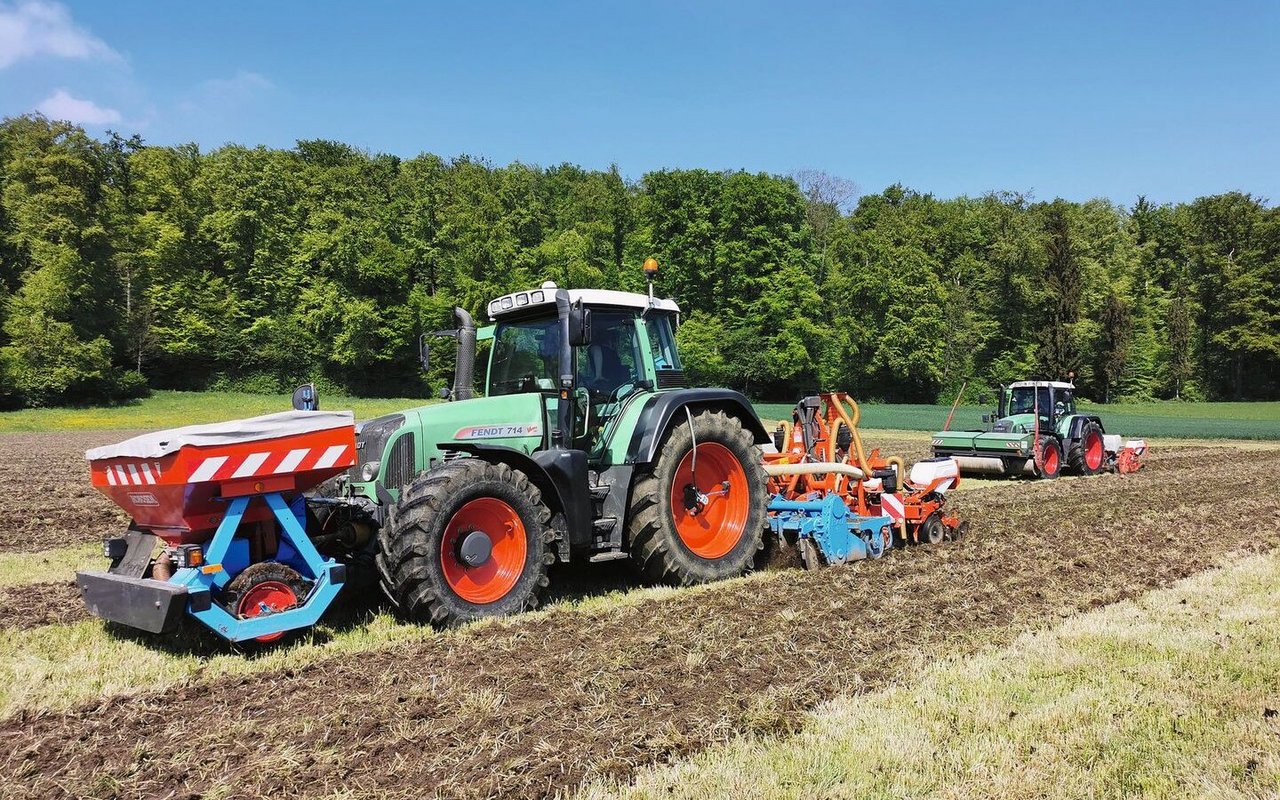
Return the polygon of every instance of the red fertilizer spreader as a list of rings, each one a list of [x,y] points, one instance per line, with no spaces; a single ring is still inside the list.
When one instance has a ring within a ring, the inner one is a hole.
[[[355,426],[351,412],[291,411],[247,419],[161,431],[86,452],[93,486],[129,513],[133,521],[127,534],[105,540],[105,554],[112,562],[108,572],[79,572],[76,578],[91,612],[112,621],[155,632],[171,630],[183,609],[231,640],[275,638],[287,630],[315,623],[345,580],[344,566],[322,558],[306,534],[303,492],[354,465],[356,457]]]
[[[202,543],[210,538],[226,512],[228,498],[278,492],[291,498],[355,464],[354,421],[350,412],[291,411],[237,421],[192,426],[146,434],[118,444],[87,451],[93,486],[130,514],[135,526],[154,533],[171,545]],[[272,516],[264,504],[252,504],[243,522],[257,522]]]

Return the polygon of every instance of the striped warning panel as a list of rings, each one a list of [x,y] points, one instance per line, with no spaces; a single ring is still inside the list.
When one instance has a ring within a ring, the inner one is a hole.
[[[895,494],[885,493],[881,495],[881,507],[883,512],[895,521],[901,521],[904,517],[904,507],[903,502],[900,496]]]
[[[319,469],[328,469],[350,454],[352,448],[345,443],[326,447],[297,448],[286,451],[259,451],[236,457],[226,456],[211,456],[204,459],[194,470],[188,480],[193,483],[229,479],[242,479]]]

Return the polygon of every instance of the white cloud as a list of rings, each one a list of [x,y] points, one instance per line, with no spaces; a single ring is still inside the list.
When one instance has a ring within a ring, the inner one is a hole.
[[[42,0],[27,0],[15,6],[0,4],[0,70],[25,59],[43,56],[82,60],[95,59],[111,61],[123,61],[122,57],[102,41],[74,23],[68,10],[62,5]]]
[[[257,73],[241,70],[234,77],[207,80],[198,85],[189,98],[179,104],[180,109],[187,113],[196,113],[213,110],[222,110],[240,105],[258,97],[274,88],[273,84],[265,77]]]
[[[91,100],[75,98],[63,89],[59,89],[51,96],[43,101],[37,106],[37,110],[51,119],[63,120],[78,124],[104,125],[121,122],[121,114],[114,109],[99,106]]]

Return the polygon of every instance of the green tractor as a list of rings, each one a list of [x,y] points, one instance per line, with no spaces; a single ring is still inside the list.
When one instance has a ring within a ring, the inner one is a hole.
[[[493,325],[478,330],[467,312],[455,308],[457,351],[455,377],[446,401],[369,420],[358,427],[356,465],[332,481],[310,502],[312,538],[374,561],[382,590],[405,618],[443,625],[536,607],[547,584],[549,566],[558,562],[631,559],[652,581],[684,586],[741,575],[752,567],[766,530],[767,487],[759,446],[770,439],[746,397],[728,389],[687,388],[674,338],[679,309],[673,301],[653,298],[654,261],[644,265],[650,280],[649,295],[602,290],[564,290],[553,283],[495,298],[486,308]],[[472,388],[477,341],[491,341],[480,395]],[[424,367],[430,358],[427,337],[420,344]]]
[[[1082,475],[1093,475],[1114,465],[1116,454],[1108,451],[1107,440],[1112,439],[1113,450],[1121,448],[1120,437],[1106,437],[1100,417],[1077,413],[1073,384],[1059,381],[1021,381],[999,387],[997,412],[982,418],[990,429],[977,431],[946,430],[932,434],[933,456],[955,458],[963,473],[1022,475],[1054,480],[1063,470]]]

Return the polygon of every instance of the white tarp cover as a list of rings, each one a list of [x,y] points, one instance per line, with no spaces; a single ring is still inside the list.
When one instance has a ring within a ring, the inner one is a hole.
[[[86,459],[92,461],[123,457],[146,459],[157,459],[177,451],[184,446],[206,447],[278,438],[355,425],[352,411],[291,411],[226,422],[187,426],[141,435],[118,444],[91,449],[86,452]]]

